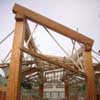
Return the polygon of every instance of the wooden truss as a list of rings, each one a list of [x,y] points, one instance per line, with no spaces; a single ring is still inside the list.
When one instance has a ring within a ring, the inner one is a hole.
[[[93,43],[93,40],[67,27],[52,20],[48,18],[30,10],[17,4],[15,4],[13,8],[13,11],[16,15],[15,20],[16,18],[16,22],[14,38],[12,52],[11,60],[9,70],[8,91],[7,89],[7,100],[20,100],[20,84],[22,76],[21,65],[22,63],[23,51],[28,53],[31,55],[41,59],[57,65],[68,69],[69,70],[74,72],[77,73],[77,70],[72,69],[71,67],[57,60],[53,60],[52,57],[46,55],[38,54],[33,39],[29,42],[29,46],[28,44],[29,49],[25,48],[23,44],[24,44],[24,41],[27,41],[30,35],[30,30],[27,21],[27,19],[32,20],[30,21],[35,22],[48,28],[58,33],[74,40],[78,42],[83,44],[85,48],[84,49],[83,55],[84,57],[84,62],[86,75],[87,91],[87,100],[96,100],[96,91],[95,80],[94,71],[92,65],[92,60],[91,51]],[[24,74],[28,74],[26,73],[24,72]]]

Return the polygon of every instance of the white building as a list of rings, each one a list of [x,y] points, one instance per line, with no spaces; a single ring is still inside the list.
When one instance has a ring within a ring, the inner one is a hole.
[[[65,96],[64,83],[62,82],[48,82],[44,84],[44,100],[64,100]]]

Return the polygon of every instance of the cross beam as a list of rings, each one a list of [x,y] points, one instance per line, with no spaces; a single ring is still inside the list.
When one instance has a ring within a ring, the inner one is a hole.
[[[93,40],[88,37],[85,36],[76,31],[73,30],[61,24],[59,24],[59,23],[52,20],[44,16],[30,10],[17,4],[15,4],[13,8],[13,12],[15,13],[19,13],[19,14],[23,15],[30,20],[39,24],[45,26],[54,31],[60,33],[60,34],[68,37],[76,41],[85,45],[85,49],[87,50],[91,50],[91,48],[93,44]]]
[[[20,91],[21,73],[22,72],[21,70],[22,58],[23,54],[20,48],[23,48],[24,44],[24,40],[26,41],[28,38],[26,40],[26,35],[25,35],[27,27],[26,26],[26,19],[28,19],[39,24],[48,28],[52,30],[76,41],[83,44],[85,47],[85,51],[83,53],[84,62],[87,82],[87,100],[96,100],[96,89],[95,82],[94,71],[92,67],[92,62],[91,49],[94,41],[91,39],[67,27],[52,20],[35,12],[33,12],[30,10],[17,4],[15,4],[15,6],[13,8],[14,13],[16,13],[16,24],[14,38],[12,53],[10,65],[9,70],[9,74],[8,87],[7,100],[20,100]],[[34,49],[33,51],[32,48],[35,48],[33,44],[33,46],[31,45],[32,47],[29,46],[29,49],[24,49],[25,52],[30,54],[31,56],[36,57],[43,60],[47,61],[56,65],[61,66],[68,69],[69,70],[75,73],[78,73],[79,75],[79,71],[72,68],[70,66],[66,67],[67,65],[60,61],[60,63],[58,59],[52,60],[52,57],[50,57],[40,54],[36,53]],[[28,30],[28,35],[27,37],[30,37],[29,32]],[[30,44],[34,43],[31,41],[32,43],[30,43]],[[30,50],[31,48],[31,52]]]
[[[85,77],[85,74],[76,69],[74,69],[69,65],[58,59],[54,57],[52,57],[42,54],[36,53],[33,51],[24,47],[20,49],[22,50],[22,51],[29,54],[30,55],[34,57],[40,58],[40,59],[48,62],[56,65],[62,68],[66,68],[65,69],[70,71],[74,73],[82,76],[83,77]]]

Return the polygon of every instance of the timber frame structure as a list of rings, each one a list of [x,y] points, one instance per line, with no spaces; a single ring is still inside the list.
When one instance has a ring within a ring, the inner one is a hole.
[[[52,20],[48,18],[30,10],[17,4],[15,4],[13,8],[13,12],[15,13],[16,17],[15,16],[16,21],[14,37],[12,52],[11,61],[9,67],[9,77],[8,81],[7,96],[7,100],[20,100],[20,87],[22,75],[22,70],[21,66],[22,64],[23,52],[27,53],[32,56],[43,60],[49,62],[58,66],[60,66],[67,69],[68,70],[74,72],[79,75],[80,72],[77,70],[73,69],[69,66],[66,63],[65,65],[61,59],[60,60],[55,57],[55,59],[51,56],[45,55],[38,53],[35,47],[35,44],[33,39],[32,38],[28,45],[28,48],[25,48],[24,45],[24,41],[27,41],[31,33],[30,32],[29,25],[28,27],[27,19],[33,22],[37,23],[54,31],[58,33],[76,41],[84,45],[84,49],[83,53],[84,63],[85,75],[86,83],[87,87],[86,100],[97,100],[96,97],[96,91],[95,76],[93,67],[92,62],[92,57],[91,52],[93,44],[94,41],[91,39],[67,27]],[[26,74],[28,73],[23,73]],[[35,72],[35,69],[34,70]]]

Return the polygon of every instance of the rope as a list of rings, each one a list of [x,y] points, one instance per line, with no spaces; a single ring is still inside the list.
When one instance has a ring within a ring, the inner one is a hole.
[[[32,37],[32,34],[30,34],[30,36],[27,41],[26,44],[28,45]],[[38,25],[39,24],[36,24],[34,29],[32,33],[34,33]]]
[[[97,58],[93,56],[93,59],[97,61],[99,64],[100,62]]]
[[[72,50],[72,54],[70,55],[73,55],[75,47],[75,44],[76,42],[72,40],[73,47]]]
[[[0,45],[10,36],[11,36],[14,31],[14,30],[10,32],[4,39],[0,41]]]
[[[58,42],[55,38],[45,26],[43,26],[44,28],[52,38],[60,48],[65,54],[67,54],[68,57],[69,55],[65,50]]]
[[[72,52],[72,56],[74,51],[75,50],[77,58],[78,64],[80,65],[81,69],[84,68],[83,65],[80,60],[79,54],[76,49],[75,46],[75,44],[76,42],[72,40],[73,47]],[[80,45],[80,44],[79,43],[79,45]]]
[[[11,52],[11,50],[10,50],[4,59],[3,62],[4,64],[7,60],[7,59]]]
[[[92,52],[99,56],[100,56],[100,54],[94,50],[92,48]],[[93,56],[93,59],[99,63],[100,63],[100,62],[97,58]]]
[[[55,42],[66,55],[69,56],[69,55],[65,50],[58,42],[54,37],[45,26],[43,26],[44,28],[52,38]],[[79,68],[78,64],[76,63],[72,57],[70,57],[70,60],[74,63],[77,68]]]
[[[92,48],[93,53],[98,54],[96,55],[100,56],[100,53],[98,53],[94,50]]]
[[[78,52],[76,52],[78,59],[77,60],[82,70],[84,67],[82,63],[81,64],[80,58]]]
[[[32,37],[32,35],[31,33],[26,43],[27,47]],[[37,23],[34,28],[32,33],[34,33],[38,25]],[[28,55],[27,54],[26,59],[28,59]],[[30,55],[29,57],[31,57]]]
[[[72,40],[73,45],[72,54],[73,54],[74,49],[75,49],[77,57],[78,57],[78,60],[77,60],[79,64],[81,67],[81,68],[85,68],[84,67],[79,58],[80,58],[78,52],[76,50],[75,45],[75,41]],[[76,29],[77,33],[79,30],[78,26]],[[81,46],[80,42],[79,45]]]

